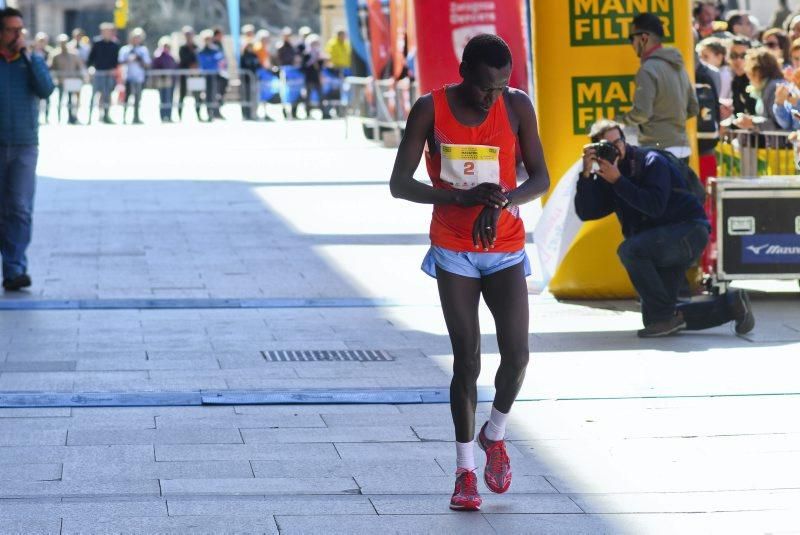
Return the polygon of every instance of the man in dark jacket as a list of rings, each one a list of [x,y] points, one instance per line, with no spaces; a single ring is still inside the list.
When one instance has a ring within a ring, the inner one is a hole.
[[[88,67],[94,69],[92,104],[94,103],[95,95],[100,94],[100,104],[103,114],[103,122],[110,124],[109,112],[111,97],[115,84],[115,70],[119,64],[119,54],[120,46],[114,35],[115,29],[113,23],[105,22],[100,25],[101,35],[94,39],[87,64]]]
[[[32,282],[27,272],[26,252],[31,240],[32,217],[38,155],[38,114],[40,99],[48,98],[54,90],[54,85],[45,62],[42,58],[31,54],[25,47],[23,18],[21,12],[12,8],[0,9],[0,91],[0,209],[0,255],[2,259],[3,288],[7,291],[15,291],[31,286]]]
[[[626,144],[621,124],[608,120],[603,120],[593,125],[590,135],[593,143],[604,141],[618,152],[612,162],[600,157],[595,147],[587,145],[584,150],[584,168],[578,183],[575,201],[576,213],[581,220],[596,220],[615,212],[620,222],[625,239],[618,249],[618,255],[640,297],[644,328],[637,333],[641,337],[656,337],[670,335],[684,329],[699,330],[734,321],[737,334],[745,334],[754,328],[754,320],[748,297],[744,291],[736,290],[707,301],[678,304],[678,290],[687,270],[700,256],[708,241],[710,226],[701,204],[691,191],[679,167],[680,162],[657,151],[642,149]]]
[[[179,60],[178,65],[179,69],[198,69],[197,46],[194,40],[195,36],[194,29],[190,26],[184,26],[182,30],[185,39],[185,43],[179,47]],[[179,119],[182,119],[184,99],[187,97],[187,85],[188,75],[181,75],[179,81],[179,94],[178,113]],[[198,119],[200,118],[200,112],[202,97],[201,92],[193,90],[192,95],[194,99],[195,109]]]

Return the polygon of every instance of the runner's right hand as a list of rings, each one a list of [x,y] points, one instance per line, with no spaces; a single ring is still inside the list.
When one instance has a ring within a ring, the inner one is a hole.
[[[499,208],[504,206],[509,202],[500,185],[488,183],[481,183],[473,188],[460,192],[458,198],[457,204],[465,207],[470,206],[482,205],[494,208]]]

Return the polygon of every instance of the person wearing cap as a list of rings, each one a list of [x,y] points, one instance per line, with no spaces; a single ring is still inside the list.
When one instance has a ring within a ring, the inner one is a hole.
[[[255,26],[252,24],[244,24],[241,29],[241,48],[243,51],[247,44],[255,44],[256,34]]]
[[[214,39],[214,34],[211,29],[207,29],[200,32],[200,37],[203,47],[197,54],[198,62],[198,66],[203,73],[206,80],[205,96],[205,100],[207,116],[207,121],[210,122],[215,118],[222,117],[219,110],[220,104],[219,96],[221,93],[219,90],[218,83],[220,78],[219,73],[224,67],[224,55],[215,44]]]
[[[691,151],[686,125],[687,120],[696,116],[700,110],[694,87],[689,78],[682,56],[676,48],[662,46],[662,40],[665,35],[663,24],[657,14],[643,13],[634,17],[629,33],[629,41],[642,63],[635,77],[636,87],[632,109],[617,119],[624,125],[638,128],[638,145],[645,147],[667,150],[679,158],[688,161]]]
[[[100,100],[99,104],[103,114],[103,123],[112,124],[109,114],[111,95],[115,85],[114,72],[119,64],[119,54],[120,46],[116,40],[114,23],[106,22],[99,25],[101,35],[95,38],[90,52],[87,64],[94,76],[93,87],[92,104],[94,103],[95,95],[99,94]]]
[[[50,63],[50,67],[57,81],[59,94],[58,97],[58,120],[61,121],[62,109],[62,105],[65,98],[67,102],[68,118],[69,124],[77,124],[76,111],[78,92],[67,90],[70,88],[65,87],[65,81],[71,79],[76,79],[80,80],[83,76],[85,68],[84,64],[76,50],[72,49],[69,45],[69,38],[66,34],[62,34],[57,37],[58,50],[52,57]]]
[[[194,29],[190,26],[184,26],[182,29],[185,41],[179,48],[178,54],[179,56],[178,68],[182,70],[192,70],[198,68],[197,46],[194,40]],[[183,108],[184,100],[187,95],[187,76],[181,75],[179,81],[179,92],[178,115],[180,121],[183,115]],[[200,118],[201,100],[201,92],[192,92],[192,96],[195,104],[195,111],[198,119]]]
[[[254,46],[253,50],[258,58],[260,66],[265,69],[270,69],[272,66],[272,61],[270,55],[270,32],[265,29],[261,29],[256,33]]]
[[[213,45],[220,53],[222,58],[219,65],[219,69],[216,84],[218,105],[215,108],[215,118],[220,119],[224,119],[220,109],[225,99],[229,82],[229,74],[227,60],[225,54],[224,39],[225,35],[221,26],[215,26],[213,29]]]
[[[175,77],[173,73],[165,74],[158,73],[158,71],[173,71],[178,68],[178,64],[173,56],[171,52],[172,46],[172,37],[165,35],[158,40],[158,47],[154,54],[154,58],[152,62],[152,67],[154,75],[153,82],[153,86],[158,89],[160,101],[160,116],[162,122],[172,122],[172,116],[175,82]]]
[[[125,122],[128,101],[132,96],[134,101],[134,111],[133,124],[141,124],[140,115],[140,109],[141,97],[146,77],[146,71],[151,65],[152,61],[148,50],[144,44],[145,34],[143,28],[136,28],[131,31],[129,44],[121,48],[119,54],[119,62],[125,66],[125,84],[126,88],[125,107],[123,114],[123,122]]]
[[[91,48],[88,42],[88,38],[82,28],[75,28],[72,32],[72,39],[70,42],[70,47],[76,51],[85,65],[88,59]]]

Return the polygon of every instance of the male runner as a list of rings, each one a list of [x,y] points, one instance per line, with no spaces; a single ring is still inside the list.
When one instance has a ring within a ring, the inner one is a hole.
[[[463,82],[438,89],[420,98],[413,106],[395,162],[390,184],[393,197],[434,205],[430,234],[432,244],[421,269],[437,279],[440,298],[454,354],[454,374],[450,389],[451,410],[455,429],[457,457],[456,485],[449,507],[458,510],[478,510],[480,506],[473,449],[478,378],[480,370],[480,335],[478,308],[481,294],[494,317],[501,360],[495,380],[496,393],[489,421],[483,425],[477,441],[488,457],[483,479],[491,491],[502,494],[510,487],[511,471],[504,441],[507,416],[522,384],[529,359],[528,336],[529,315],[526,276],[530,274],[530,265],[524,249],[525,233],[517,206],[535,200],[549,189],[549,177],[537,128],[537,121],[532,103],[524,92],[507,87],[512,68],[512,55],[506,43],[497,36],[483,34],[471,39],[465,48],[459,70]],[[426,162],[432,187],[412,178],[427,143]],[[517,145],[529,178],[517,188]]]

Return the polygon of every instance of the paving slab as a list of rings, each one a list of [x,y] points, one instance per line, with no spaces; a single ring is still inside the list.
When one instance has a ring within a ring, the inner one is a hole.
[[[222,496],[231,495],[292,495],[315,494],[329,495],[336,494],[359,494],[359,487],[352,478],[326,477],[294,478],[245,478],[183,479],[161,480],[161,491],[163,496],[199,495],[203,496],[216,495]]]
[[[252,444],[310,443],[314,442],[331,443],[364,443],[387,442],[395,443],[401,441],[418,442],[419,438],[415,435],[409,426],[376,426],[374,427],[332,428],[316,429],[296,429],[292,428],[280,429],[241,429],[241,433],[245,443]]]
[[[362,493],[366,495],[385,494],[412,494],[416,493],[425,494],[452,493],[452,489],[455,479],[453,475],[411,476],[389,473],[383,474],[371,473],[366,475],[356,475],[355,478],[361,488]],[[559,492],[542,476],[516,476],[513,480],[513,489],[509,492],[518,492],[527,494],[534,493],[555,493]],[[479,481],[479,492],[489,492],[483,483]]]
[[[481,514],[472,515],[418,515],[414,516],[400,515],[353,515],[336,519],[335,524],[325,517],[276,515],[275,519],[282,534],[318,533],[341,534],[364,533],[384,533],[382,532],[409,534],[416,533],[459,533],[480,534],[497,533]]]
[[[281,415],[277,414],[272,416],[260,415],[221,415],[202,417],[172,416],[157,416],[155,420],[158,429],[202,428],[200,429],[215,428],[262,429],[293,428],[326,428],[326,423],[319,414],[293,414]]]
[[[303,515],[312,516],[371,515],[376,513],[369,498],[362,496],[351,496],[330,494],[323,496],[312,495],[294,496],[245,496],[241,497],[219,496],[211,498],[185,497],[168,497],[169,516],[266,516],[280,514]]]
[[[58,463],[44,463],[42,464],[0,464],[0,480],[35,481],[52,481],[61,479],[62,475],[62,465]]]
[[[166,534],[191,533],[202,534],[233,533],[254,533],[271,535],[279,533],[272,517],[240,517],[236,516],[222,517],[200,516],[202,517],[169,517],[165,518],[143,517],[135,517],[123,519],[105,518],[83,519],[64,519],[61,535],[81,535],[89,533],[104,534],[112,533],[149,534],[155,533]]]
[[[41,481],[37,482],[7,481],[0,487],[0,497],[5,498],[73,497],[96,497],[100,496],[127,497],[160,496],[158,481],[152,480],[132,481],[94,481],[89,484],[72,481]]]
[[[569,496],[549,493],[539,494],[523,494],[515,490],[511,493],[502,495],[496,495],[483,489],[479,489],[482,499],[481,512],[485,514],[579,514],[584,512]],[[459,515],[464,513],[448,509],[449,496],[444,492],[433,495],[427,495],[420,493],[401,495],[370,495],[370,499],[379,515],[446,515],[450,514]]]
[[[0,518],[7,520],[22,520],[34,517],[54,517],[83,519],[92,517],[99,518],[111,518],[145,516],[152,517],[167,516],[167,509],[166,502],[163,498],[155,496],[151,498],[99,497],[82,498],[72,497],[42,499],[0,499]]]
[[[25,463],[49,463],[76,462],[91,459],[97,462],[108,461],[114,461],[137,462],[154,460],[154,450],[152,445],[105,445],[103,446],[22,446],[0,447],[0,464]]]
[[[201,445],[155,445],[155,457],[157,461],[193,461],[216,460],[220,461],[231,460],[291,460],[299,457],[336,460],[341,459],[334,445],[329,443],[311,443],[307,444],[294,444],[285,448],[272,448],[256,444],[228,445],[215,444]]]
[[[119,462],[115,463],[105,462],[100,463],[92,462],[72,462],[64,463],[61,479],[65,481],[126,480],[141,480],[199,478],[211,479],[216,478],[243,478],[254,477],[253,470],[248,461],[197,461],[175,462]]]
[[[137,430],[119,429],[81,429],[71,430],[67,439],[67,444],[71,446],[79,446],[109,444],[232,444],[242,443],[242,437],[237,429],[229,429],[207,428],[202,429],[186,428],[173,428],[171,429],[141,429]]]
[[[435,461],[428,459],[418,459],[414,462],[402,461],[395,461],[391,459],[381,460],[331,460],[301,459],[303,460],[263,461],[250,461],[252,466],[255,477],[321,477],[325,476],[338,477],[350,477],[375,473],[426,476],[443,474],[441,468]]]
[[[23,533],[27,535],[56,535],[61,533],[62,523],[61,518],[51,518],[47,519],[32,519],[12,520],[4,521],[0,527],[0,534],[6,535],[17,535]]]

